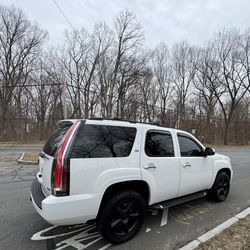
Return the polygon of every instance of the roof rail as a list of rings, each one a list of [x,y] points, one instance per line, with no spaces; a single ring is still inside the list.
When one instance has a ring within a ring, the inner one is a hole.
[[[144,122],[129,120],[118,118],[117,117],[111,118],[107,118],[103,117],[105,118],[99,117],[95,117],[91,118],[87,118],[90,120],[102,120],[117,121],[122,121],[132,123],[136,124],[134,123],[144,124],[157,126],[161,127],[165,127],[165,128],[168,126],[161,125],[159,121],[155,122]]]

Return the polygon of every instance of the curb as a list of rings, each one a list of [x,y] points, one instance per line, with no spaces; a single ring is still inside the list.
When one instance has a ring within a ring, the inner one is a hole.
[[[194,240],[183,246],[184,247],[179,248],[179,250],[192,250],[197,248],[200,244],[205,242],[224,231],[224,230],[228,228],[239,220],[244,218],[250,214],[250,207],[249,207],[244,210],[227,220],[211,230],[205,233],[198,237]]]
[[[38,163],[38,161],[27,161],[23,160],[23,159],[25,152],[23,152],[21,156],[17,161],[17,163],[21,164],[30,165],[37,165]]]

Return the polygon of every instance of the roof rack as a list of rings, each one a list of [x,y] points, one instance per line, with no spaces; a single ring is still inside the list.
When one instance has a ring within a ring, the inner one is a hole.
[[[165,128],[168,126],[161,125],[159,121],[157,122],[153,122],[153,123],[151,122],[147,123],[149,122],[144,122],[136,121],[128,120],[115,117],[113,118],[106,118],[98,117],[95,117],[91,118],[87,118],[90,120],[101,120],[116,121],[122,121],[131,123],[136,124],[136,123],[143,124],[152,125],[161,127],[165,127]]]

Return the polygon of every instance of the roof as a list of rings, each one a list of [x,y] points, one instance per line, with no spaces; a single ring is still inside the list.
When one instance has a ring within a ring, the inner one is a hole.
[[[90,118],[88,119],[67,119],[59,121],[58,124],[60,124],[66,122],[70,122],[75,123],[75,122],[80,120],[84,120],[89,124],[103,124],[104,121],[105,123],[106,124],[113,125],[128,126],[132,126],[137,127],[138,125],[141,126],[147,126],[151,128],[155,127],[156,129],[163,128],[170,130],[180,131],[181,133],[181,130],[179,130],[172,128],[167,127],[158,123],[150,123],[134,121],[118,119],[118,118],[111,119],[103,118]]]
[[[175,131],[177,133],[187,134],[191,136],[197,140],[197,138],[193,135],[186,131],[173,128],[170,128],[163,125],[161,125],[157,123],[150,123],[133,121],[125,120],[114,118],[115,119],[97,118],[91,118],[89,119],[69,119],[61,120],[58,122],[58,126],[59,125],[65,122],[66,123],[70,123],[68,122],[74,123],[80,120],[82,120],[86,122],[88,124],[94,124],[103,125],[105,122],[105,125],[116,126],[134,127],[137,128],[144,126],[148,128],[149,129],[163,130],[166,129],[170,132],[172,131],[173,132]]]

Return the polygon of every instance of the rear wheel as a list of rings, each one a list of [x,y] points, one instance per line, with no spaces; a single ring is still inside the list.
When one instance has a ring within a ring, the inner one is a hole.
[[[145,209],[145,202],[139,193],[131,190],[130,192],[129,190],[113,195],[110,199],[106,200],[102,206],[101,206],[97,221],[97,225],[100,232],[104,238],[113,243],[122,243],[130,239],[138,232],[142,225],[144,221]]]
[[[225,172],[219,172],[212,187],[209,191],[209,193],[208,193],[210,198],[215,201],[220,202],[224,201],[227,197],[229,193],[230,187],[230,179],[227,173]]]

